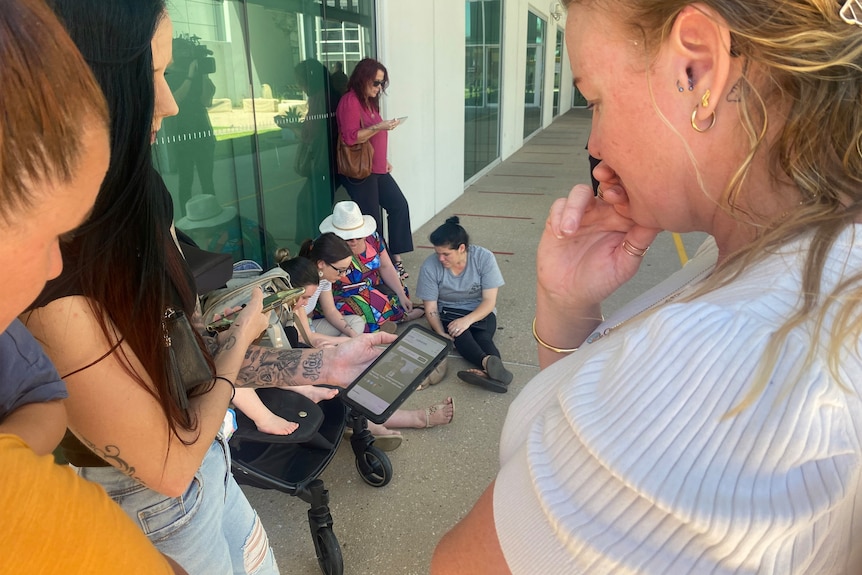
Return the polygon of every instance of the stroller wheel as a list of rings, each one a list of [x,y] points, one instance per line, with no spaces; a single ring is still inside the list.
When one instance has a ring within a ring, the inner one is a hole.
[[[343,559],[339,543],[335,535],[330,527],[320,527],[314,535],[314,543],[319,565],[325,575],[343,575]]]
[[[356,466],[359,473],[363,480],[368,484],[374,487],[382,487],[388,484],[392,477],[392,465],[387,455],[379,449],[372,445],[356,457]]]

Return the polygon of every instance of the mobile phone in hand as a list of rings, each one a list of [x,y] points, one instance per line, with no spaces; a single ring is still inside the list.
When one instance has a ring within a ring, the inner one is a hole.
[[[278,292],[264,296],[263,303],[262,313],[268,312],[280,305],[292,306],[304,293],[304,288],[295,288]],[[211,332],[219,332],[228,329],[241,311],[245,308],[246,304],[242,304],[240,308],[230,313],[219,319],[212,322],[207,325],[207,330]]]
[[[452,341],[418,325],[410,325],[340,396],[344,402],[371,421],[379,424],[385,422],[393,413],[449,353],[452,345]]]
[[[402,116],[395,119],[398,121],[399,125],[404,123],[407,120],[408,116]]]

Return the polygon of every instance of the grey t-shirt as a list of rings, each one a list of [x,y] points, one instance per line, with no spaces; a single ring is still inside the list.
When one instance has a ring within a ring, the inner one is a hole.
[[[0,422],[10,413],[25,404],[36,403],[67,398],[66,385],[62,380],[40,345],[21,322],[16,319],[10,325],[0,336]]]
[[[481,302],[483,290],[497,288],[505,283],[493,253],[487,249],[479,246],[472,245],[468,247],[466,268],[459,276],[455,276],[450,270],[443,267],[435,253],[431,255],[422,263],[416,289],[417,296],[424,301],[437,301],[439,308],[451,308],[469,311],[476,309]]]

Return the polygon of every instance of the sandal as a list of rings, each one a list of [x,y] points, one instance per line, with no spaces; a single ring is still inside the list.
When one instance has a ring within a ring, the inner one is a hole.
[[[385,320],[382,324],[379,324],[379,330],[388,333],[393,334],[397,333],[397,323],[389,320]]]
[[[418,308],[414,307],[410,312],[405,312],[402,316],[397,322],[399,324],[408,322],[423,317],[425,313],[424,308]]]
[[[513,380],[513,374],[506,369],[502,361],[499,357],[493,355],[489,355],[485,366],[489,377],[494,380],[498,381],[507,386]]]
[[[393,264],[399,275],[401,280],[405,280],[409,278],[409,273],[407,273],[404,266],[402,261],[398,260],[393,262]]]
[[[506,393],[508,389],[507,385],[497,380],[490,378],[486,372],[478,369],[469,369],[469,370],[457,372],[458,378],[467,383],[478,386],[497,393]]]
[[[447,358],[444,357],[422,382],[416,389],[417,391],[422,390],[432,385],[435,385],[441,382],[445,376],[447,371]]]
[[[434,405],[429,407],[424,410],[425,416],[425,429],[430,428],[451,423],[454,419],[454,399],[451,397],[447,397],[444,403]],[[452,405],[452,415],[449,420],[443,423],[431,424],[431,416],[446,407],[448,405]]]
[[[392,451],[398,448],[401,444],[403,440],[403,435],[399,433],[387,434],[385,435],[373,434],[374,441],[373,445],[382,451]],[[343,438],[349,440],[353,433],[353,429],[349,427],[346,427],[343,433]]]

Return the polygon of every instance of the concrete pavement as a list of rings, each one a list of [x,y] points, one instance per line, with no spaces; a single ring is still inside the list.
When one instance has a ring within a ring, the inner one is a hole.
[[[469,187],[466,192],[413,234],[416,251],[403,257],[411,277],[407,286],[414,289],[420,263],[433,251],[427,236],[448,217],[457,213],[473,242],[495,252],[506,283],[498,294],[498,331],[495,339],[506,365],[516,375],[507,394],[495,394],[460,382],[454,374],[468,364],[458,356],[450,357],[447,376],[440,384],[414,393],[403,407],[412,409],[425,408],[451,395],[455,400],[456,416],[450,425],[424,430],[403,430],[404,440],[400,448],[389,454],[395,474],[390,484],[380,489],[368,486],[358,475],[349,443],[345,441],[321,477],[329,490],[335,531],[343,554],[346,574],[422,575],[428,572],[431,555],[439,538],[466,513],[496,474],[499,435],[509,404],[528,381],[538,372],[535,343],[529,330],[535,306],[535,252],[551,202],[567,194],[574,183],[589,182],[589,167],[585,148],[590,126],[589,111],[571,110],[528,141],[524,147]],[[320,574],[306,516],[309,506],[299,499],[277,491],[243,487],[263,521],[283,574]],[[663,232],[650,249],[637,276],[606,302],[605,315],[680,268],[680,252],[671,235]],[[682,236],[681,246],[690,257],[703,239],[703,233]]]

